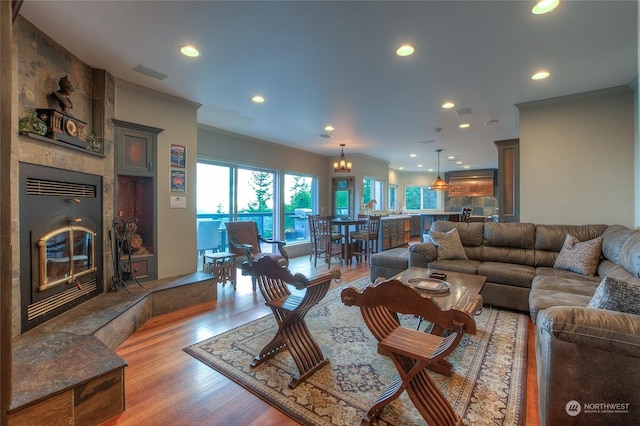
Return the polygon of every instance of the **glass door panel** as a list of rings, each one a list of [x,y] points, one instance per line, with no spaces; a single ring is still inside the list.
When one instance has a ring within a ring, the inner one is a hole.
[[[238,220],[251,220],[256,221],[259,233],[265,238],[270,239],[279,239],[279,227],[277,223],[274,219],[275,204],[274,203],[275,173],[264,170],[237,168],[237,216]],[[261,251],[274,251],[274,246],[269,244],[261,247]]]
[[[233,169],[227,166],[198,162],[197,167],[197,247],[199,255],[208,251],[226,251],[227,245],[226,228],[224,224],[232,218],[232,183]]]

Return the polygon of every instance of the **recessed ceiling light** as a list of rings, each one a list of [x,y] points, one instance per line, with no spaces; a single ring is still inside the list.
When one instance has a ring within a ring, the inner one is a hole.
[[[531,79],[536,80],[544,79],[550,76],[550,72],[542,70],[543,71],[540,71],[531,76]]]
[[[462,161],[458,161],[457,160],[456,165],[462,165],[463,164]]]
[[[535,14],[543,14],[551,11],[555,9],[559,4],[559,0],[541,0],[537,2],[537,3],[532,9],[532,13]]]
[[[470,127],[470,124],[468,123],[463,123],[459,125],[459,128],[466,128]]]
[[[453,156],[448,156],[448,160],[453,160],[456,158]]]
[[[427,170],[430,172],[433,172],[435,170],[431,168]]]
[[[400,56],[408,56],[414,53],[415,49],[413,46],[407,44],[400,46],[396,51],[397,55]]]
[[[412,153],[410,155],[411,158],[415,158],[417,155],[418,154]]]
[[[259,95],[256,95],[252,97],[251,100],[256,103],[261,103],[265,102],[265,98],[263,96]]]
[[[180,52],[184,55],[190,57],[197,57],[201,54],[200,53],[197,48],[192,45],[185,45],[180,47]]]
[[[418,168],[422,168],[424,166],[422,164],[418,164],[417,166]]]
[[[471,167],[468,165],[464,165],[463,168],[468,169]]]
[[[329,132],[334,130],[334,127],[330,125],[326,125],[328,126],[325,126],[324,130]]]
[[[455,107],[455,104],[452,102],[448,101],[443,104],[442,103],[442,108],[447,109],[449,109]]]
[[[400,165],[399,170],[404,170],[404,168],[405,167],[401,166]]]

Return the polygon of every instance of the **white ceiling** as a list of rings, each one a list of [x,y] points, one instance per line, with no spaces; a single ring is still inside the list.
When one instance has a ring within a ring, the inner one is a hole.
[[[436,166],[435,149],[442,148],[441,171],[461,169],[445,157],[453,155],[474,169],[497,167],[497,152],[492,141],[519,137],[515,104],[634,83],[637,73],[637,1],[563,1],[554,12],[544,15],[532,15],[533,1],[84,1],[24,1],[20,14],[88,65],[106,70],[118,78],[202,104],[198,112],[198,123],[330,156],[338,156],[340,143],[346,144],[345,155],[360,153],[389,161],[392,168],[404,166],[406,170],[425,170]],[[177,51],[181,44],[195,44],[201,51],[201,57],[189,60]],[[169,76],[161,82],[131,70],[139,64]],[[401,59],[394,52],[402,42],[416,45],[415,54]],[[446,99],[456,102],[456,109],[470,108],[473,114],[460,116],[440,106]],[[529,77],[543,67],[553,73],[547,80],[533,81]],[[335,126],[331,140],[320,137],[326,124]],[[249,99],[256,93],[266,97],[265,104],[255,104]],[[472,124],[468,130],[457,128],[462,121]],[[488,120],[498,120],[496,126],[483,125]]]

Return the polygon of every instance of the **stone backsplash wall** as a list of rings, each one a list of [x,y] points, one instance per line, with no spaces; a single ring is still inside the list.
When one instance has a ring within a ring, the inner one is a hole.
[[[12,65],[14,78],[12,84],[12,114],[15,119],[12,130],[11,149],[11,186],[13,259],[12,294],[12,333],[14,337],[20,334],[21,327],[20,308],[20,257],[19,232],[20,228],[19,181],[19,162],[24,162],[103,176],[103,235],[106,235],[113,216],[114,163],[113,152],[114,130],[111,120],[114,116],[115,100],[115,83],[113,77],[104,71],[91,68],[20,16],[13,25]],[[103,146],[104,155],[97,155],[21,135],[18,131],[18,119],[38,108],[60,108],[51,94],[59,89],[58,80],[65,75],[70,79],[75,89],[71,96],[73,107],[68,113],[87,123],[84,133],[94,133]],[[103,287],[108,290],[111,280],[111,257],[108,238],[103,238]]]
[[[461,211],[463,207],[471,207],[473,210],[471,215],[482,216],[488,216],[497,214],[496,210],[499,206],[497,197],[479,197],[463,196],[461,197],[445,197],[445,211],[451,211],[456,212]]]

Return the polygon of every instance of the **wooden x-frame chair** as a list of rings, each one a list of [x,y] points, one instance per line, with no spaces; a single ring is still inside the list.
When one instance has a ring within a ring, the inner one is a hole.
[[[278,325],[278,330],[273,338],[254,359],[250,365],[256,367],[283,350],[288,349],[299,371],[292,379],[289,384],[289,388],[294,388],[317,370],[330,361],[324,356],[320,347],[310,332],[305,321],[305,317],[309,310],[314,306],[326,295],[332,280],[340,280],[341,272],[337,268],[310,279],[299,273],[292,275],[288,268],[269,257],[264,257],[251,264],[245,263],[243,267],[244,273],[256,278],[258,286],[266,302],[265,304],[271,308]],[[300,290],[305,290],[303,295],[292,294],[288,287],[287,282]]]
[[[344,305],[360,307],[364,322],[378,341],[378,352],[391,358],[399,374],[399,378],[386,389],[363,419],[363,424],[368,424],[379,416],[384,406],[394,400],[405,390],[416,408],[428,424],[434,426],[462,425],[462,421],[439,390],[429,375],[427,369],[441,361],[456,347],[464,332],[474,334],[476,330],[475,322],[468,312],[455,308],[443,312],[432,299],[423,297],[414,289],[397,280],[388,280],[372,285],[361,291],[353,287],[345,288],[341,294]],[[438,318],[438,322],[442,327],[454,331],[445,337],[419,331],[401,326],[398,317],[399,313],[410,314],[423,318]]]

